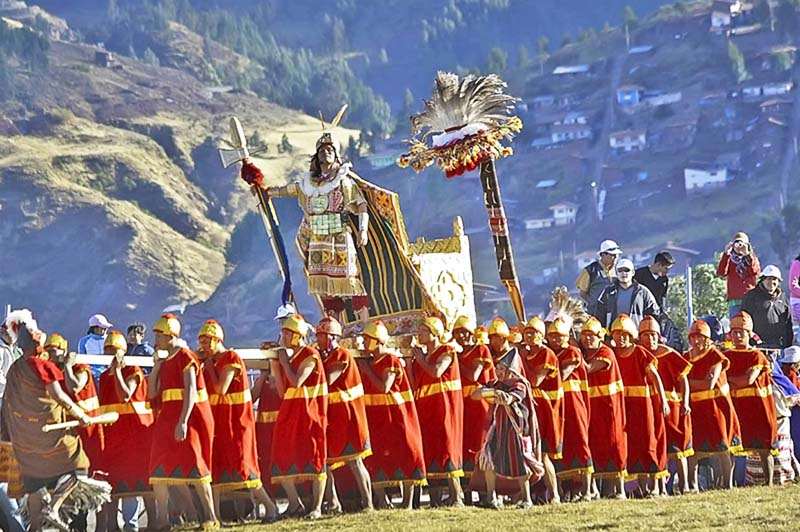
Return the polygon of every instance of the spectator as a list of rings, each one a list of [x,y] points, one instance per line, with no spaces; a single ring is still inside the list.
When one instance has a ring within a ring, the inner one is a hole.
[[[617,264],[616,271],[617,277],[599,296],[597,302],[597,309],[600,321],[608,328],[620,314],[627,314],[635,323],[637,327],[645,315],[658,316],[660,311],[653,295],[646,287],[639,284],[633,279],[634,267],[632,262],[628,259],[622,259]]]
[[[777,266],[771,265],[764,268],[761,278],[756,287],[748,291],[742,299],[741,309],[752,316],[754,332],[759,336],[763,343],[761,347],[766,348],[781,349],[792,345],[793,335],[791,316],[788,300],[780,287],[782,280],[781,272]]]
[[[583,269],[575,283],[583,300],[586,302],[587,312],[604,322],[605,316],[598,314],[597,302],[600,295],[605,288],[612,284],[614,277],[614,268],[619,256],[622,252],[616,242],[612,240],[605,240],[599,245],[598,258]]]
[[[744,294],[755,287],[757,278],[760,272],[760,264],[751,245],[747,234],[740,232],[734,235],[733,241],[728,243],[721,257],[717,270],[719,276],[726,277],[727,283],[727,304],[731,318],[741,310],[742,299]]]
[[[789,277],[790,298],[791,312],[794,325],[800,326],[800,254],[791,262]]]
[[[130,325],[127,329],[127,334],[128,350],[126,355],[143,356],[152,356],[154,352],[154,348],[144,339],[146,328],[145,324],[141,322],[137,322]]]
[[[642,266],[635,271],[634,280],[642,286],[648,288],[653,295],[660,309],[664,310],[664,304],[668,289],[669,283],[668,274],[674,265],[675,261],[672,255],[667,251],[662,251],[657,253],[651,266]]]
[[[104,352],[104,344],[107,331],[112,325],[103,314],[94,314],[89,320],[89,328],[86,335],[79,340],[78,347],[78,353],[83,354],[102,355]]]

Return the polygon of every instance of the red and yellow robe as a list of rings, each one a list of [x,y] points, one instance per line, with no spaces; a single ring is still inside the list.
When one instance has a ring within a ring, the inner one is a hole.
[[[235,373],[226,394],[211,393],[209,398],[214,419],[214,429],[212,475],[214,486],[224,491],[255,488],[262,486],[256,444],[254,411],[249,384],[249,380],[244,363],[234,350],[228,350],[220,355],[213,363],[217,377],[227,368],[233,368]]]
[[[463,468],[465,477],[469,478],[475,469],[477,455],[482,446],[486,433],[491,405],[485,400],[476,400],[471,398],[471,394],[479,387],[487,384],[496,380],[493,358],[487,345],[477,345],[465,350],[458,358],[462,386],[463,406],[463,431],[462,446]],[[475,364],[479,364],[482,369],[476,381],[471,378]]]
[[[203,373],[196,355],[188,349],[182,347],[163,361],[158,375],[160,390],[159,409],[152,427],[152,443],[150,455],[150,484],[195,484],[210,483],[212,479],[212,443],[214,431],[214,423]],[[188,418],[186,438],[180,442],[175,440],[174,433],[180,417],[186,391],[184,387],[184,373],[194,367],[196,375],[197,400]]]
[[[681,414],[681,408],[684,398],[678,384],[687,375],[693,366],[681,354],[667,346],[660,345],[654,354],[658,361],[658,369],[670,407],[670,414],[664,418],[665,439],[666,451],[669,458],[678,459],[692,456],[694,452],[692,441],[692,420],[691,413]]]
[[[587,374],[580,350],[572,344],[558,352],[559,367],[563,368],[576,362],[579,364],[566,379],[561,382],[564,392],[564,427],[562,460],[556,464],[559,477],[567,478],[594,473],[593,462],[589,445],[589,428],[590,408],[588,390]]]
[[[623,355],[620,348],[614,350],[620,370],[624,388],[626,427],[628,450],[627,468],[628,478],[656,478],[667,474],[660,461],[656,434],[655,415],[649,382],[647,375],[650,370],[658,367],[657,359],[644,347],[635,345],[629,355]]]
[[[122,378],[126,382],[132,378],[136,379],[136,388],[128,402],[124,402],[119,392],[115,371],[112,367],[107,369],[99,376],[99,400],[101,413],[116,412],[120,415],[118,421],[104,427],[104,449],[102,467],[108,474],[107,480],[112,486],[114,494],[140,495],[152,490],[149,484],[149,460],[152,434],[151,428],[154,422],[154,417],[147,401],[148,384],[142,369],[136,366],[127,366],[121,369]]]
[[[735,453],[742,450],[739,420],[730,397],[726,373],[731,362],[718,350],[712,346],[696,358],[686,355],[692,365],[688,375],[689,380],[706,380],[713,367],[722,364],[722,372],[713,389],[697,389],[693,387],[690,396],[690,403],[692,410],[692,441],[695,452],[698,457],[728,453]]]
[[[532,395],[541,438],[541,449],[543,454],[547,454],[551,459],[556,460],[562,458],[564,423],[564,391],[562,387],[558,358],[548,346],[540,346],[536,348],[525,348],[521,350],[523,357],[523,368],[529,379],[534,374],[544,369],[547,373],[538,387],[534,387],[532,383]]]
[[[369,431],[364,402],[364,389],[360,374],[351,355],[344,348],[336,348],[324,359],[323,365],[327,375],[335,365],[344,365],[344,370],[336,381],[328,384],[327,437],[327,462],[331,470],[337,469],[346,463],[372,454]]]
[[[88,377],[86,385],[76,394],[69,390],[65,381],[61,382],[62,388],[78,406],[82,408],[88,416],[93,417],[100,413],[100,404],[90,367],[85,364],[74,364],[73,373],[76,377],[84,372]],[[102,469],[104,444],[104,425],[94,424],[83,427],[78,427],[76,430],[82,441],[84,450],[90,461],[90,471]]]
[[[262,484],[271,496],[275,496],[277,491],[272,485],[270,476],[271,466],[271,449],[275,425],[282,400],[278,392],[277,386],[271,378],[267,378],[263,383],[258,401],[256,419],[256,435],[258,458]]]
[[[365,464],[371,476],[373,487],[397,486],[407,482],[418,485],[426,484],[426,473],[420,425],[412,391],[405,371],[399,358],[391,354],[386,353],[370,361],[374,373],[382,378],[390,372],[396,376],[388,393],[374,385],[371,379],[362,377],[365,394],[364,398],[370,433],[372,438],[373,454],[365,459]]]
[[[452,361],[442,375],[437,378],[432,376],[415,361],[413,368],[416,386],[415,399],[422,435],[424,454],[426,461],[426,474],[429,481],[463,476],[462,440],[463,434],[463,402],[459,366],[454,348],[449,345],[442,345],[426,356],[427,363],[434,365],[443,357],[449,355]]]
[[[607,345],[601,345],[592,355],[586,355],[587,362],[597,360],[607,363],[607,368],[588,375],[588,383],[590,407],[589,434],[589,441],[596,478],[617,478],[626,476],[628,449],[627,437],[625,431],[626,415],[623,383],[615,353]]]
[[[756,349],[733,349],[723,353],[731,363],[727,371],[728,376],[745,377],[754,369],[759,371],[758,377],[752,385],[731,389],[731,398],[735,410],[741,422],[741,438],[743,450],[743,454],[758,454],[768,449],[773,455],[778,456],[777,416],[775,402],[772,395],[769,361],[761,351]]]
[[[302,385],[296,387],[288,386],[283,396],[274,430],[278,437],[273,438],[271,450],[271,482],[276,483],[289,480],[294,481],[326,478],[327,441],[326,436],[328,392],[325,374],[321,358],[317,350],[309,346],[304,346],[291,357],[290,364],[295,372],[303,362],[310,359],[314,361],[314,369]]]

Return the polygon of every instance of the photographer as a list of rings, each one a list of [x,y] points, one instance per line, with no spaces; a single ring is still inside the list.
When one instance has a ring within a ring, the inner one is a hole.
[[[761,270],[759,261],[749,241],[748,235],[742,232],[738,232],[734,236],[732,241],[728,243],[721,257],[717,270],[718,275],[727,279],[726,299],[730,317],[735,316],[741,309],[741,302],[744,294],[756,286],[756,280]]]

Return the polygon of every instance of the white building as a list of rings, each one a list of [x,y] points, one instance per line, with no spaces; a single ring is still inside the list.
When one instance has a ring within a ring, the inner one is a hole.
[[[536,230],[548,228],[553,227],[555,220],[552,218],[530,218],[525,220],[525,230]]]
[[[720,31],[730,27],[734,18],[742,13],[742,3],[738,0],[715,0],[712,5],[711,16],[711,27],[712,31]]]
[[[786,82],[764,83],[762,91],[764,96],[771,96],[784,95],[789,93],[793,88],[794,83],[791,81],[784,81]]]
[[[567,142],[576,140],[589,139],[592,137],[592,129],[586,124],[563,124],[551,126],[551,139],[553,143]]]
[[[576,223],[576,217],[579,205],[571,202],[561,202],[549,207],[553,214],[553,219],[556,226],[572,225]]]
[[[691,167],[684,168],[684,175],[685,189],[687,193],[696,192],[702,189],[724,187],[728,180],[728,171],[726,167],[715,165],[699,165]]]
[[[609,144],[611,149],[616,153],[622,152],[641,151],[645,149],[646,145],[646,130],[624,130],[613,133],[609,135]]]

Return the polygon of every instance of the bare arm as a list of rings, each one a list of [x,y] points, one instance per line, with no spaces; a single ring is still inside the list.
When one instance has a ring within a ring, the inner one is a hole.
[[[763,368],[751,368],[746,375],[736,376],[728,375],[728,381],[733,387],[738,388],[742,388],[748,386],[753,385],[763,370]]]
[[[440,357],[438,361],[434,364],[429,363],[420,352],[417,356],[415,360],[423,370],[429,375],[435,378],[440,378],[453,362],[454,358],[450,352]]]
[[[288,385],[292,387],[298,387],[303,385],[303,384],[313,372],[315,367],[315,363],[314,360],[310,358],[303,361],[296,372],[293,368],[289,361],[288,355],[282,353],[279,358]]]
[[[682,398],[681,410],[681,414],[685,415],[687,413],[691,412],[690,403],[690,391],[689,382],[686,376],[683,376],[680,380],[680,391]]]
[[[74,372],[74,365],[68,361],[64,369],[65,382],[68,388],[71,392],[74,395],[78,393],[87,385],[89,378],[89,371],[81,371],[76,375]]]
[[[607,370],[611,367],[611,363],[608,360],[596,358],[586,362],[587,368],[587,374],[593,374],[602,371]]]
[[[365,359],[359,359],[360,368],[363,370],[362,375],[368,379],[377,387],[383,390],[383,393],[388,393],[391,389],[395,381],[397,375],[393,372],[385,371],[383,377],[378,376],[369,362]]]
[[[528,374],[529,381],[532,387],[535,388],[539,387],[546,377],[548,372],[547,368],[541,367],[531,374]]]
[[[476,382],[479,378],[481,374],[484,370],[487,364],[487,363],[483,362],[479,360],[475,360],[472,365],[471,372],[468,376],[471,377],[471,382]]]
[[[46,389],[49,395],[61,406],[67,410],[84,425],[88,425],[91,421],[88,415],[76,404],[72,400],[63,390],[59,382],[52,382],[46,385]]]
[[[126,380],[122,374],[122,369],[119,364],[115,363],[114,372],[116,389],[118,396],[124,404],[130,402],[132,396],[135,392],[139,384],[139,379],[136,374],[133,375]]]
[[[561,375],[562,381],[566,380],[581,363],[576,361],[565,365],[560,368]]]
[[[337,363],[332,366],[330,370],[327,374],[327,381],[329,385],[334,384],[343,374],[347,366],[343,363]]]
[[[655,366],[649,365],[647,372],[647,378],[656,388],[660,398],[662,406],[662,412],[664,416],[669,415],[671,409],[663,386],[663,383]]]
[[[175,429],[175,437],[176,441],[183,441],[186,437],[188,428],[187,426],[189,417],[197,401],[196,369],[193,365],[184,370],[183,376],[184,378],[184,385],[183,389],[184,393],[182,409],[178,422]]]
[[[223,395],[227,394],[231,384],[240,369],[232,365],[228,365],[222,368],[219,378],[217,382],[216,393]]]

